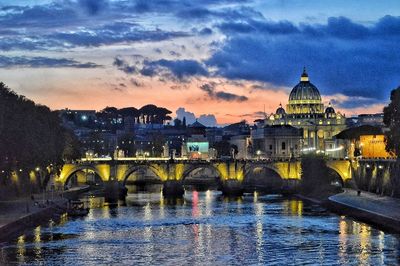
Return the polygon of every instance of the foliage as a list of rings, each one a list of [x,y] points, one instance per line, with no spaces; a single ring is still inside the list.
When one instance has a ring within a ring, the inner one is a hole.
[[[80,158],[81,154],[80,153],[81,144],[72,131],[65,131],[64,134],[64,149],[62,155],[62,159],[70,161],[79,158]]]
[[[390,102],[389,105],[384,108],[384,124],[390,129],[386,134],[386,147],[387,151],[395,153],[399,158],[400,152],[400,87],[391,92]]]
[[[396,88],[398,89],[392,90],[389,105],[384,108],[384,124],[390,129],[386,133],[386,150],[389,152],[393,152],[397,157],[396,163],[391,172],[391,180],[393,188],[393,196],[400,196],[400,87]]]
[[[73,141],[71,135],[67,136],[64,129],[60,125],[61,122],[58,116],[57,112],[51,111],[48,107],[36,104],[23,96],[18,95],[10,89],[4,83],[0,83],[0,168],[8,173],[13,170],[18,169],[22,169],[31,170],[37,167],[44,168],[51,164],[58,164],[63,160],[63,155],[67,155],[71,158],[76,155],[70,148]],[[66,141],[70,142],[67,150],[64,149]]]
[[[318,193],[320,192],[323,193],[330,189],[332,182],[336,181],[336,177],[331,170],[327,167],[325,158],[323,156],[313,155],[304,155],[301,159],[301,166],[302,170],[301,177],[301,189],[302,193],[308,195]]]
[[[126,157],[131,156],[135,156],[136,150],[134,143],[135,139],[135,137],[134,133],[130,132],[125,134],[118,140],[118,143],[119,149],[123,150],[125,154]]]
[[[152,152],[151,156],[161,156],[163,152],[165,143],[166,141],[165,137],[161,132],[157,132],[157,133],[152,134],[152,142],[153,146],[152,148]]]
[[[216,149],[218,157],[219,156],[232,156],[232,149],[234,150],[235,156],[238,152],[238,149],[236,145],[234,145],[230,144],[227,140],[221,140],[223,141],[216,142],[210,147]]]

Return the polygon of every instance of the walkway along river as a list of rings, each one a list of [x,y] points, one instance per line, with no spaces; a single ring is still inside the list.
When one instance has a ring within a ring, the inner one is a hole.
[[[0,250],[0,263],[40,264],[109,265],[113,264],[126,265],[141,264],[160,265],[227,265],[260,264],[277,265],[308,264],[341,265],[394,265],[400,263],[400,236],[375,229],[370,226],[347,217],[333,214],[321,207],[295,198],[289,198],[277,195],[246,194],[242,197],[232,199],[224,198],[218,191],[187,191],[182,199],[166,200],[161,196],[159,187],[145,191],[135,191],[136,187],[131,187],[125,202],[120,202],[118,206],[111,206],[105,203],[103,198],[97,197],[85,198],[92,209],[87,217],[71,219],[66,218],[58,224],[51,223],[46,227],[38,227],[28,234],[7,243],[3,243]]]

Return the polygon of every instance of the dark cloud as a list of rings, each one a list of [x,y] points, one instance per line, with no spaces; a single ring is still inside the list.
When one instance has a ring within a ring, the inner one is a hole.
[[[62,58],[35,57],[31,57],[19,56],[16,57],[0,56],[0,68],[26,67],[35,68],[41,68],[45,67],[58,68],[64,67],[75,68],[97,68],[101,66],[91,62],[82,63],[72,59]]]
[[[208,96],[212,99],[214,99],[220,101],[226,101],[233,102],[231,101],[239,102],[243,102],[248,100],[247,96],[242,96],[222,91],[216,91],[215,84],[211,83],[207,83],[200,86],[200,89],[206,92]]]
[[[182,55],[178,52],[174,51],[169,51],[169,54],[172,56],[179,57]]]
[[[77,13],[74,9],[69,6],[56,3],[54,3],[47,5],[35,5],[31,7],[21,7],[19,12],[15,12],[11,11],[0,17],[0,22],[2,27],[15,28],[19,28],[23,27],[35,29],[39,28],[44,29],[54,28],[60,26],[64,25],[68,25],[79,19],[78,18]]]
[[[327,25],[305,25],[295,26],[288,22],[281,23],[248,21],[244,23],[248,28],[240,27],[235,23],[219,25],[219,29],[229,36],[224,44],[216,48],[214,54],[206,61],[206,65],[216,69],[214,75],[221,76],[231,79],[239,79],[268,82],[278,86],[294,86],[298,81],[303,66],[307,66],[311,81],[325,94],[333,94],[338,92],[348,96],[362,96],[369,98],[386,99],[390,90],[398,85],[400,78],[400,49],[398,44],[400,40],[400,17],[386,16],[370,27],[366,27],[342,17],[329,19]]]
[[[162,59],[154,61],[145,60],[143,63],[143,67],[140,71],[141,74],[145,76],[150,76],[152,77],[156,75],[160,75],[166,77],[174,78],[182,80],[188,77],[200,75],[198,76],[208,76],[208,71],[203,65],[203,64],[195,60],[170,60]]]
[[[90,15],[95,15],[99,13],[99,12],[107,7],[108,3],[108,1],[106,0],[79,0],[79,2],[85,9]]]
[[[115,57],[114,60],[113,65],[115,66],[120,70],[126,73],[127,74],[132,74],[136,72],[137,71],[134,65],[129,65],[129,63],[123,59],[119,57]]]
[[[244,6],[238,6],[234,8],[222,8],[218,9],[214,7],[215,8],[208,8],[205,4],[196,6],[188,6],[190,7],[180,6],[178,10],[175,15],[179,18],[187,20],[197,20],[201,21],[220,20],[227,20],[231,21],[238,20],[247,19],[250,17],[260,19],[264,18],[262,14],[252,8]],[[215,1],[216,3],[219,1]]]
[[[143,87],[144,85],[143,83],[136,79],[132,78],[130,79],[130,83],[136,87]]]
[[[382,102],[377,99],[372,98],[360,97],[348,97],[347,99],[343,100],[341,100],[337,98],[333,98],[329,101],[333,106],[335,108],[342,109],[351,109],[357,107],[361,107],[368,108],[372,105],[378,104],[382,104]]]
[[[199,31],[199,35],[209,35],[213,33],[212,29],[211,29],[207,27],[204,28]]]
[[[110,24],[95,28],[78,31],[72,33],[70,32],[63,32],[51,34],[43,37],[58,43],[58,46],[63,47],[69,47],[86,46],[84,47],[107,45],[121,43],[146,41],[153,42],[161,41],[178,37],[186,37],[190,34],[183,32],[164,31],[160,29],[145,29],[135,24],[120,22]]]

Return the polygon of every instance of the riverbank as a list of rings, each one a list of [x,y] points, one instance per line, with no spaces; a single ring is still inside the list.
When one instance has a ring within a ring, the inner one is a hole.
[[[67,191],[59,193],[56,193],[49,198],[49,194],[45,195],[41,194],[34,194],[33,197],[29,197],[0,201],[0,241],[4,241],[22,234],[27,231],[39,225],[46,223],[50,220],[57,220],[66,212],[67,208],[68,199],[73,199],[81,194],[90,190],[90,186],[84,186],[71,189]]]
[[[331,210],[338,213],[351,216],[360,220],[388,230],[400,233],[400,199],[384,196],[362,191],[358,196],[357,190],[349,189],[345,189],[343,193],[337,194],[329,197],[325,204]]]
[[[16,237],[33,228],[39,225],[46,223],[51,219],[56,220],[60,218],[65,213],[67,206],[67,200],[63,198],[58,198],[52,201],[38,204],[30,198],[17,199],[19,200],[3,201],[0,202],[0,241],[4,241]]]

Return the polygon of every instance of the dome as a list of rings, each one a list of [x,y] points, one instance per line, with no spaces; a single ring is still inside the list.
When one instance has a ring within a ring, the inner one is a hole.
[[[318,89],[309,81],[309,78],[305,68],[304,68],[303,72],[301,76],[300,81],[292,90],[289,96],[289,102],[286,109],[288,114],[290,115],[294,114],[298,115],[323,114],[324,112],[324,107],[322,103],[321,96]]]
[[[285,115],[286,113],[284,109],[280,103],[279,108],[277,108],[276,113],[278,115]]]
[[[308,74],[307,74],[305,69],[304,69],[300,82],[293,88],[291,92],[289,97],[289,101],[299,101],[299,100],[303,101],[314,100],[319,101],[322,99],[318,90],[309,80]]]
[[[329,104],[325,111],[326,114],[335,114],[335,110],[334,109],[331,105],[331,103],[329,103]]]

